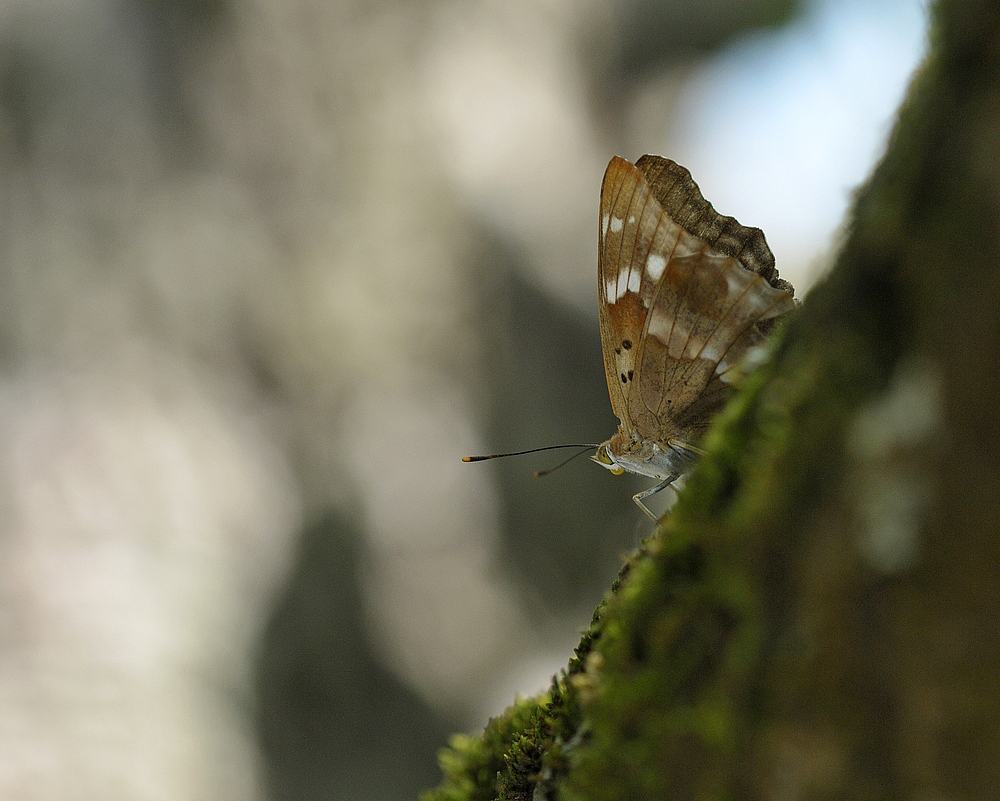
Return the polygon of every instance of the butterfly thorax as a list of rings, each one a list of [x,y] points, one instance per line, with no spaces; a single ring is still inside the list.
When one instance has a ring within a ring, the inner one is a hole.
[[[684,474],[693,466],[698,457],[698,451],[679,442],[663,443],[628,435],[620,428],[611,438],[600,446],[593,460],[618,474],[627,471],[659,479]]]

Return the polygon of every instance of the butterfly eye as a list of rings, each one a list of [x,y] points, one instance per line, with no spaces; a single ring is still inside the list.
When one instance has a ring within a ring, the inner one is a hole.
[[[596,454],[591,458],[596,462],[607,468],[613,475],[620,475],[624,473],[625,469],[617,465],[610,454],[607,444],[602,444],[598,449]]]

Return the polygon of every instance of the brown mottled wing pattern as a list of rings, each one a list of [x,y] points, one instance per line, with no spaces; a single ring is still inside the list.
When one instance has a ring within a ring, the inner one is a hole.
[[[630,409],[648,411],[654,429],[647,435],[660,443],[675,439],[696,444],[729,395],[729,372],[751,347],[764,339],[756,324],[781,315],[795,308],[791,296],[768,285],[763,278],[744,269],[735,258],[719,255],[702,243],[701,249],[689,255],[677,255],[668,262],[647,319],[638,360],[636,392],[628,397]]]
[[[617,157],[609,165],[602,190],[600,254],[600,298],[602,340],[612,406],[627,432],[662,443],[676,439],[695,444],[728,396],[727,375],[749,348],[763,339],[768,322],[794,308],[794,301],[773,268],[773,258],[759,229],[744,228],[732,218],[720,216],[702,197],[687,171],[666,159],[646,156],[639,163],[654,167],[651,186],[642,170]],[[673,215],[667,212],[656,192],[673,208]],[[702,232],[715,241],[714,246],[690,229]]]
[[[626,401],[630,383],[634,382],[636,359],[648,312],[652,305],[657,283],[644,273],[645,260],[656,238],[660,250],[670,251],[683,229],[664,218],[662,210],[640,173],[627,161],[615,156],[607,168],[601,190],[599,242],[599,317],[606,374],[613,410],[628,430],[633,428]]]
[[[643,175],[652,192],[668,216],[692,235],[703,241],[719,254],[736,258],[743,267],[761,276],[771,286],[794,296],[794,289],[791,283],[779,277],[774,257],[760,228],[742,226],[735,218],[719,214],[704,196],[686,168],[667,158],[648,154],[638,159],[635,166]],[[755,325],[764,336],[773,328],[776,317]]]
[[[691,234],[706,243],[717,253],[738,259],[743,267],[763,277],[773,287],[794,296],[791,283],[779,278],[774,258],[760,228],[742,226],[735,218],[719,214],[704,197],[687,169],[667,158],[653,155],[643,155],[634,165],[643,175],[653,194],[669,217]]]

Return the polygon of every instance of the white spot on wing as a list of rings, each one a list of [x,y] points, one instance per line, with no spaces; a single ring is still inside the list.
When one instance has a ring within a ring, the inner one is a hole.
[[[617,298],[616,292],[617,284],[616,278],[606,279],[605,286],[605,298],[607,303],[612,304],[616,302]]]
[[[725,354],[721,348],[721,344],[710,339],[701,351],[700,358],[715,362],[719,362]]]
[[[627,286],[628,291],[635,293],[639,292],[641,281],[641,272],[638,270],[632,270],[630,273]]]
[[[736,366],[730,354],[726,353],[716,366],[715,374],[720,376],[726,383],[730,383],[733,379],[733,376],[729,374],[736,371],[732,370]]]
[[[722,372],[718,367],[716,370],[716,374],[718,375],[721,382],[727,385],[732,385],[735,380],[731,366]]]
[[[685,342],[687,338],[681,331],[681,325],[669,314],[659,313],[655,310],[649,319],[649,335],[653,336],[666,345],[670,343],[671,339],[682,338]],[[679,357],[680,353],[675,354],[670,352],[670,356]]]
[[[622,230],[624,222],[622,218],[616,217],[612,217],[610,223],[610,230],[615,233],[619,232]]]
[[[635,223],[636,219],[634,215],[630,215],[628,219],[628,223],[629,225],[633,225]]]
[[[738,298],[746,292],[747,288],[751,282],[753,276],[742,268],[737,269],[730,269],[726,272],[727,290],[727,301],[731,303],[735,302]]]
[[[626,293],[629,279],[629,266],[623,266],[620,270],[617,280],[617,285],[616,300],[622,297]]]
[[[602,235],[606,236],[608,231],[610,215],[606,213],[602,216],[601,227]]]
[[[666,265],[666,260],[664,256],[655,253],[651,253],[647,260],[645,269],[647,274],[653,282],[658,281],[663,273]]]

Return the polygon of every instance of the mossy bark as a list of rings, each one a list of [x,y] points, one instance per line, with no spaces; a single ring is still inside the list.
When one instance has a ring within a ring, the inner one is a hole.
[[[943,0],[933,9],[931,54],[914,81],[883,161],[856,199],[848,232],[834,270],[775,339],[771,361],[750,377],[709,434],[702,459],[672,512],[626,566],[565,673],[547,697],[520,703],[478,737],[457,742],[444,758],[446,781],[424,799],[769,799],[992,798],[1000,785],[1000,415],[997,400],[1000,328],[1000,5],[993,0]]]

